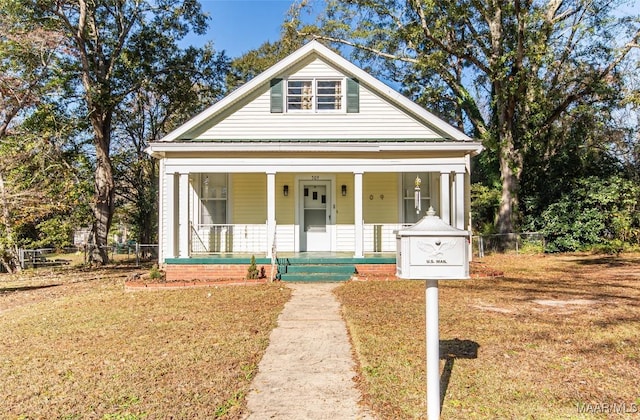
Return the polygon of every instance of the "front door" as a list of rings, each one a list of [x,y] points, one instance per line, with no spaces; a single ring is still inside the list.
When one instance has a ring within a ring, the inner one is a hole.
[[[332,207],[331,198],[331,181],[327,180],[301,180],[299,186],[300,198],[299,202],[300,228],[300,251],[331,251],[331,211]]]

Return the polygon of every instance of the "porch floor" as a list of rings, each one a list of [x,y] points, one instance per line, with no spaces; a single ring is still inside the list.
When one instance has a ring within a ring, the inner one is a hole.
[[[367,254],[363,257],[354,257],[352,252],[283,252],[278,254],[277,258],[280,262],[285,261],[300,263],[327,264],[396,264],[396,253],[375,253]],[[249,253],[224,253],[220,254],[199,254],[193,255],[189,258],[169,258],[165,259],[165,264],[244,264],[249,263],[251,257],[256,255]],[[256,256],[256,264],[271,264],[271,259],[264,256]]]
[[[365,277],[376,276],[394,276],[396,269],[396,260],[395,253],[384,253],[368,254],[363,257],[354,257],[352,253],[318,252],[308,252],[296,253],[279,253],[276,263],[277,269],[270,275],[285,281],[345,281],[349,279],[355,274]],[[229,253],[225,254],[198,255],[187,258],[177,258],[165,259],[165,269],[168,280],[215,280],[220,278],[231,279],[243,279],[247,274],[247,269],[254,254],[240,253]],[[264,256],[255,257],[255,264],[267,272],[272,264],[272,259]]]

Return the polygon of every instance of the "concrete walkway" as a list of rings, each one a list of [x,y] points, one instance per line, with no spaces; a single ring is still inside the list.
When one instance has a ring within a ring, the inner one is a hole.
[[[247,398],[248,414],[244,419],[373,419],[358,405],[361,395],[355,388],[354,378],[355,374],[350,345],[345,324],[340,315],[340,306],[332,291],[338,284],[321,283],[307,284],[287,284],[292,290],[291,300],[286,304],[278,319],[278,326],[271,333],[269,345],[259,367],[259,371],[252,383],[251,390]]]

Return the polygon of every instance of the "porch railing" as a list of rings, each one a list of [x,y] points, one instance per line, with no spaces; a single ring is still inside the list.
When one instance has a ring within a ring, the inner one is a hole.
[[[364,224],[363,234],[364,236],[364,252],[372,253],[391,252],[396,252],[396,236],[395,232],[406,227],[411,226],[411,224],[392,224]]]
[[[220,253],[243,252],[251,253],[254,252],[264,252],[267,248],[267,236],[266,225],[262,224],[198,224],[192,226],[190,242],[192,254],[207,254]]]
[[[192,224],[190,240],[192,254],[241,253],[265,253],[268,247],[272,248],[272,254],[278,251],[294,250],[295,225],[278,225],[276,229],[276,236],[278,237],[277,250],[273,249],[275,244],[267,244],[267,229],[266,224]],[[363,232],[364,240],[364,252],[373,253],[396,252],[396,231],[411,225],[410,224],[388,224],[365,224]],[[337,238],[340,245],[337,249],[343,251],[353,250],[355,242],[353,229],[342,229],[337,231],[338,235],[343,235],[343,238]]]

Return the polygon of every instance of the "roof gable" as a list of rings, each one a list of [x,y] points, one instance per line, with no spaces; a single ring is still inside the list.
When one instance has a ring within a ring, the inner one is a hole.
[[[166,142],[195,139],[200,140],[232,139],[234,134],[246,140],[270,140],[282,138],[283,134],[236,129],[248,126],[236,123],[234,132],[234,121],[239,120],[246,104],[262,101],[268,94],[271,80],[287,76],[308,77],[319,73],[334,77],[348,77],[357,79],[363,88],[364,98],[369,94],[371,98],[378,98],[377,102],[370,99],[371,104],[388,105],[386,109],[377,109],[372,115],[372,123],[390,122],[388,133],[380,128],[372,127],[381,139],[397,138],[413,136],[422,140],[472,141],[469,137],[331,50],[317,41],[312,41],[251,80],[165,136],[161,141]],[[287,131],[286,139],[306,137],[311,140],[332,137],[332,133],[327,128],[336,126],[331,114],[314,114],[312,118],[301,118],[299,114],[288,122],[280,121],[280,125],[293,124],[293,128]],[[352,133],[342,133],[341,137],[352,140],[359,138],[356,126]],[[319,125],[320,129],[314,129],[314,123]],[[255,130],[261,130],[260,126],[256,125]],[[346,127],[355,125],[351,124],[342,124]]]

